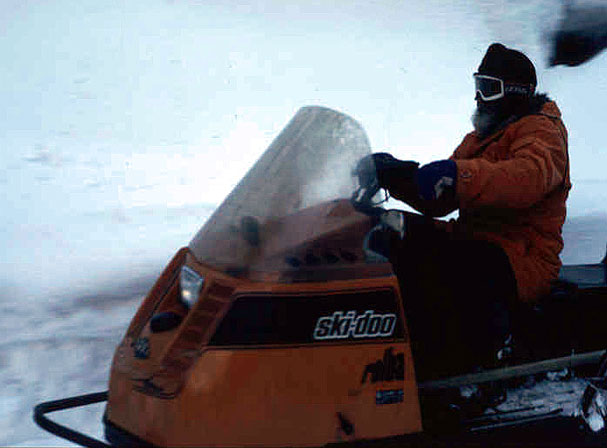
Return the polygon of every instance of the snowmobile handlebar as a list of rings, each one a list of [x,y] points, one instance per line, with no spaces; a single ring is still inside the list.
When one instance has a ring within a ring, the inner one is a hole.
[[[361,185],[353,194],[351,198],[351,203],[355,210],[372,217],[379,217],[386,211],[381,207],[378,204],[373,202],[373,198],[380,188],[376,181],[375,183],[368,185]]]
[[[390,185],[407,184],[412,184],[416,182],[416,179],[419,163],[414,161],[407,161],[399,160],[387,153],[374,153],[361,158],[357,163],[353,170],[353,175],[357,178],[359,187],[352,196],[352,203],[355,209],[370,216],[377,216],[382,214],[384,210],[378,209],[380,204],[386,202],[389,197],[389,191]],[[381,200],[374,202],[374,198],[380,189],[385,189],[385,197]]]
[[[373,198],[381,188],[377,177],[376,168],[371,155],[368,155],[359,160],[352,173],[358,180],[358,187],[352,195],[351,202],[354,208],[360,212],[370,216],[379,216],[384,212],[383,208],[378,207],[379,204],[373,202]]]
[[[375,210],[381,210],[381,214],[377,215],[378,224],[373,227],[367,234],[363,242],[363,250],[366,255],[367,259],[385,262],[390,260],[390,252],[395,239],[404,240],[406,233],[406,212],[394,209],[386,210],[380,207],[375,207]]]

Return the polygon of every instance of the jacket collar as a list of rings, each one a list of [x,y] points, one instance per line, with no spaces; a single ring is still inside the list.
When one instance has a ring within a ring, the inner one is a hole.
[[[561,119],[561,113],[557,105],[552,101],[547,101],[542,107],[539,113],[539,114],[555,119]]]
[[[513,115],[507,119],[502,122],[496,130],[490,135],[481,140],[476,136],[476,132],[473,132],[477,138],[478,142],[478,149],[477,153],[483,150],[487,146],[494,141],[499,139],[505,131],[506,128],[512,123],[513,123],[519,119],[519,117]]]
[[[482,140],[478,140],[479,151],[483,150],[487,145],[501,137],[507,127],[511,124],[528,115],[543,115],[555,119],[561,119],[561,113],[557,105],[545,94],[536,94],[532,97],[529,112],[523,116],[513,115],[503,121],[493,133]]]

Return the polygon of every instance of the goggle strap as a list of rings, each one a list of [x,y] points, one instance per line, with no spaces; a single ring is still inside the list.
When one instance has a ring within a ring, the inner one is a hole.
[[[509,84],[505,83],[504,86],[504,93],[511,93],[516,94],[531,95],[533,92],[533,87],[530,85],[523,85]]]

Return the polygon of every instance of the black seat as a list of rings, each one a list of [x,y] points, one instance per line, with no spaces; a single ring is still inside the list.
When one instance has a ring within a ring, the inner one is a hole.
[[[541,299],[536,306],[540,308],[549,307],[554,303],[561,304],[567,301],[577,301],[581,300],[586,296],[599,289],[607,289],[607,265],[602,262],[597,264],[575,265],[570,265],[562,266],[559,273],[558,279],[552,283],[552,287],[550,293]]]
[[[516,310],[513,321],[519,341],[529,349],[528,356],[532,359],[547,359],[551,357],[565,356],[573,350],[577,352],[597,350],[604,347],[607,336],[607,325],[597,324],[607,314],[607,265],[603,262],[595,264],[562,266],[557,280],[553,281],[551,292],[532,305],[520,304]]]
[[[559,280],[562,281],[575,284],[580,289],[588,289],[603,288],[607,287],[607,266],[603,263],[596,264],[578,265],[562,266],[559,275]]]

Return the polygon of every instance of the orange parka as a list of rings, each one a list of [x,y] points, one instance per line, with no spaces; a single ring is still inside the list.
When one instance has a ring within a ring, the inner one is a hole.
[[[561,265],[559,254],[563,247],[561,231],[566,215],[566,201],[571,185],[569,175],[569,161],[567,145],[567,131],[561,119],[561,113],[554,102],[546,101],[537,113],[527,115],[508,125],[484,140],[480,140],[474,132],[467,135],[451,157],[457,164],[456,197],[459,209],[459,218],[454,224],[454,230],[475,239],[483,239],[497,243],[503,248],[510,260],[517,282],[520,301],[533,302],[549,291],[551,280],[556,279]]]

